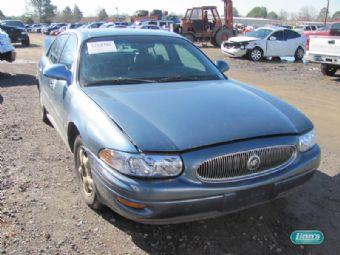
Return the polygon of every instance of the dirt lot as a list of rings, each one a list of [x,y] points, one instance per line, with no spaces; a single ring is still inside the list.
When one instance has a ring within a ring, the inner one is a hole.
[[[73,171],[73,157],[64,145],[54,129],[43,124],[40,119],[38,97],[35,81],[36,65],[42,51],[42,36],[31,35],[33,45],[29,48],[17,48],[18,60],[12,64],[0,63],[0,254],[206,254],[340,254],[340,113],[340,76],[335,78],[321,77],[318,65],[306,65],[299,63],[269,61],[258,63],[252,63],[247,60],[232,60],[222,56],[218,49],[208,48],[203,49],[213,60],[222,58],[228,60],[232,69],[226,74],[232,78],[255,85],[291,103],[307,114],[315,123],[318,134],[318,140],[323,152],[321,167],[312,180],[289,196],[265,205],[211,220],[177,225],[161,226],[148,226],[128,221],[108,210],[97,212],[91,210],[82,201],[78,189],[78,183]],[[325,235],[325,242],[319,246],[296,246],[291,243],[289,237],[291,232],[299,229],[315,229],[323,231]]]

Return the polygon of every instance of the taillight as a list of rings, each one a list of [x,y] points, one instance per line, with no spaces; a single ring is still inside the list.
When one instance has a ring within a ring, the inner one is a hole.
[[[309,50],[310,40],[310,38],[307,38],[306,45],[306,50]]]

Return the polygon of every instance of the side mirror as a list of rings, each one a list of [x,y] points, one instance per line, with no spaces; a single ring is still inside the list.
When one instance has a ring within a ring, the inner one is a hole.
[[[227,62],[221,60],[217,60],[215,63],[216,67],[223,73],[229,70],[229,66]]]
[[[271,41],[276,41],[278,39],[274,36],[272,36],[268,39]]]
[[[55,64],[45,68],[43,71],[43,75],[49,78],[58,80],[62,80],[66,81],[69,86],[72,82],[72,74],[71,72],[65,65],[61,64]]]

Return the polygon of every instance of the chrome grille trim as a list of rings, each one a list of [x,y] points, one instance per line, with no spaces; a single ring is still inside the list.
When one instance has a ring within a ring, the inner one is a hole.
[[[203,162],[201,164],[196,170],[196,175],[199,180],[204,182],[215,183],[231,182],[244,180],[261,176],[275,172],[291,164],[296,159],[298,152],[296,145],[282,145],[280,146],[276,146],[253,149],[253,150],[232,153],[213,158]],[[250,157],[255,154],[259,156],[261,162],[259,168],[252,172],[247,167],[247,163]]]

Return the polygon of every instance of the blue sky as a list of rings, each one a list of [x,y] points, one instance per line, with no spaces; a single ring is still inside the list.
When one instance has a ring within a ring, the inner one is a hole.
[[[192,6],[211,5],[217,5],[222,13],[223,8],[223,4],[221,0],[172,0],[168,1],[154,0],[97,0],[93,1],[87,0],[52,0],[53,4],[57,5],[61,9],[68,5],[72,6],[76,3],[86,15],[95,15],[100,8],[105,8],[109,14],[114,14],[116,11],[115,7],[118,7],[118,12],[128,13],[130,14],[139,9],[146,9],[150,10],[155,9],[159,9],[168,10],[169,12],[184,13],[186,9]],[[234,5],[243,16],[254,6],[264,6],[271,10],[278,12],[283,9],[289,12],[297,12],[303,6],[312,6],[318,11],[326,5],[326,0],[234,0]],[[27,0],[0,0],[0,8],[4,13],[6,15],[16,15],[24,13]],[[340,11],[340,0],[330,0],[330,12]]]

